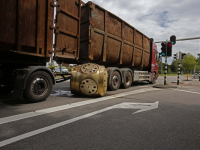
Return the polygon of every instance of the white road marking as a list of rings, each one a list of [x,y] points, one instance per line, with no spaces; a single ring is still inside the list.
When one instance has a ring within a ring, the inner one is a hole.
[[[193,89],[189,89],[189,90],[196,91],[198,90]]]
[[[158,101],[154,103],[133,103],[127,102],[123,103],[113,106],[113,108],[128,109],[141,109],[133,113],[134,114],[145,111],[148,111],[149,110],[158,108],[158,103],[159,103]]]
[[[93,116],[97,114],[99,114],[112,109],[141,109],[133,114],[140,112],[149,110],[158,108],[158,101],[154,103],[123,103],[119,104],[109,107],[90,113],[74,118],[52,125],[36,130],[20,135],[6,140],[0,142],[0,147],[6,146],[7,145],[21,140],[47,131],[63,126],[80,120]]]
[[[64,88],[69,87],[71,86],[61,86],[61,88]]]
[[[78,107],[85,105],[91,104],[108,100],[113,99],[118,97],[122,97],[124,96],[136,94],[145,92],[152,91],[161,90],[157,88],[144,88],[146,89],[141,89],[133,91],[131,91],[114,95],[110,96],[103,97],[80,102],[69,104],[64,105],[50,108],[34,111],[21,114],[7,117],[3,118],[0,118],[0,125],[3,124],[7,123],[24,119],[29,118],[46,114],[51,113],[68,109]]]
[[[200,94],[199,92],[189,91],[176,89],[172,89],[174,90],[184,92],[196,94]]]

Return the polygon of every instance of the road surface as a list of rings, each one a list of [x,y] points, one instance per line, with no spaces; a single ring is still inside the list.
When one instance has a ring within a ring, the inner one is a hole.
[[[176,88],[166,88],[168,89],[153,88],[152,85],[145,82],[134,84],[130,89],[120,89],[116,91],[107,91],[104,97],[85,97],[75,96],[70,93],[70,86],[69,82],[60,83],[55,86],[50,97],[44,102],[31,104],[24,101],[8,100],[0,102],[0,150],[33,149],[48,149],[53,150],[57,149],[72,150],[76,149],[80,150],[109,149],[123,150],[136,149],[154,149],[200,150],[200,85],[198,79],[189,79],[192,81],[184,81],[187,76],[182,76],[180,81],[181,85]],[[176,77],[168,77],[168,84],[175,85]],[[159,77],[156,84],[163,84],[164,77]]]

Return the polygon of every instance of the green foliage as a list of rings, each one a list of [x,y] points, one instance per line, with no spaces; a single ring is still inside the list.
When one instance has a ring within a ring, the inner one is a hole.
[[[173,60],[173,61],[170,67],[171,67],[171,72],[173,73],[177,73],[178,71],[178,60]]]
[[[50,66],[48,67],[52,70],[54,70],[55,66]]]
[[[158,70],[158,74],[161,74],[161,61],[159,59],[158,63],[159,67]],[[162,74],[164,74],[164,65],[166,64],[162,63]]]
[[[65,67],[70,71],[71,71],[72,67]]]
[[[188,53],[189,54],[185,55],[183,61],[182,61],[184,73],[187,73],[187,71],[192,72],[194,71],[192,70],[196,69],[194,68],[198,66],[199,67],[198,63],[196,59],[193,55]]]
[[[172,67],[168,66],[168,70],[167,74],[172,74],[171,68]]]

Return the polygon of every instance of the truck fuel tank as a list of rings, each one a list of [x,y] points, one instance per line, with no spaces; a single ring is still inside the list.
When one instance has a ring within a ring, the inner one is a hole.
[[[92,63],[86,63],[86,64],[75,66],[73,67],[71,72],[70,87],[72,94],[79,94],[91,96],[103,96],[105,93],[107,89],[107,71],[104,66]]]

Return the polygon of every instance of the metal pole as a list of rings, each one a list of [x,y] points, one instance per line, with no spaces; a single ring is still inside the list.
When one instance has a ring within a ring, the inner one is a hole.
[[[193,40],[200,39],[200,37],[194,37],[192,38],[179,39],[176,39],[176,41],[182,41],[189,40]],[[156,41],[158,42],[153,42],[156,43],[161,43],[166,41]]]
[[[164,74],[165,72],[164,79],[164,85],[166,85],[166,80],[167,68],[167,55],[165,58],[165,70]]]
[[[60,63],[60,72],[62,75],[62,63]]]
[[[165,70],[164,81],[164,85],[166,85],[166,81],[167,67],[167,46],[168,40],[166,38],[166,51],[165,64]]]
[[[161,75],[162,73],[162,53],[160,59],[161,57]]]
[[[200,69],[199,71],[199,82],[200,80]]]
[[[179,58],[178,69],[178,74],[177,81],[177,85],[179,85],[179,81],[180,69],[180,60]],[[179,51],[179,53],[180,53],[180,52]],[[180,55],[179,54],[179,56],[180,56]]]

